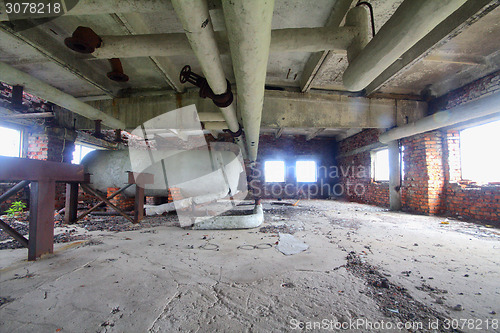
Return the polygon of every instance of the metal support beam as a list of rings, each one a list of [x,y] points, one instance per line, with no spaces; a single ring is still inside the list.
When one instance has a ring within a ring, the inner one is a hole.
[[[0,219],[0,228],[2,229],[21,244],[24,247],[28,248],[28,240],[22,235],[14,229],[7,224],[7,223]]]
[[[54,229],[55,188],[55,182],[50,180],[41,180],[43,181],[31,182],[30,201],[29,236],[28,249],[28,260],[34,260],[44,254],[53,253]]]
[[[12,196],[14,195],[22,189],[29,185],[30,181],[25,180],[20,182],[11,188],[0,196],[0,203],[2,203]]]
[[[79,183],[67,183],[66,186],[65,210],[65,223],[70,224],[75,223],[77,220],[78,198]]]
[[[134,219],[133,219],[116,206],[109,201],[109,199],[95,191],[89,186],[85,184],[81,184],[82,188],[86,191],[95,196],[112,208],[118,213],[122,216],[126,218],[128,220],[133,223],[135,223]]]

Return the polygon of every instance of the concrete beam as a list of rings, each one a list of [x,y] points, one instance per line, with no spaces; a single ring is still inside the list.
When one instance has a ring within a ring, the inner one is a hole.
[[[2,34],[10,35],[28,45],[44,56],[51,62],[56,64],[62,69],[69,72],[79,78],[95,87],[110,96],[115,96],[116,92],[120,89],[119,85],[108,79],[104,73],[100,73],[93,68],[92,64],[80,60],[75,57],[74,52],[70,50],[57,40],[50,38],[37,27],[36,27],[19,32],[15,31],[4,24],[0,24],[0,39]]]
[[[179,71],[169,58],[165,57],[150,57],[151,61],[153,62],[160,73],[161,73],[168,85],[178,92],[184,92],[185,88],[183,84],[181,84],[178,78],[179,74]],[[150,26],[143,21],[143,16],[136,13],[125,16],[126,15],[121,14],[116,14],[118,18],[123,24],[130,33],[131,35],[151,33]]]
[[[482,117],[500,115],[498,107],[500,104],[500,93],[496,93],[461,105],[445,111],[441,111],[401,127],[397,127],[380,135],[379,141],[383,143],[387,143],[392,141],[430,131],[445,127],[451,126]]]
[[[302,92],[307,92],[311,87],[316,76],[324,61],[326,60],[328,55],[331,51],[320,51],[312,54],[307,61],[305,66],[301,77],[300,88]],[[339,27],[344,17],[354,1],[352,0],[338,0],[335,5],[332,11],[325,27],[331,28],[335,28]]]
[[[324,128],[320,128],[318,129],[317,129],[310,133],[306,135],[306,141],[309,141],[318,135],[326,129]]]
[[[351,91],[359,91],[364,89],[389,67],[394,62],[454,12],[462,6],[467,0],[443,0],[439,1],[431,0],[405,0],[391,17],[381,28],[375,36],[358,55],[350,63],[343,75],[343,82],[345,87]]]
[[[49,101],[92,120],[102,120],[103,124],[112,128],[124,128],[125,124],[117,119],[96,109],[85,103],[80,101],[72,96],[57,89],[42,81],[12,67],[4,63],[0,62],[0,81],[4,82],[11,85],[22,85],[25,91],[30,93],[38,97]]]
[[[283,132],[283,128],[280,128],[276,131],[275,136],[276,139],[280,138]]]
[[[400,211],[402,206],[401,191],[401,160],[399,146],[399,142],[396,140],[388,143],[389,167],[389,192],[390,210],[395,211]]]
[[[401,112],[406,115],[410,109],[423,110],[427,103],[418,101],[405,101],[401,103],[397,100],[385,98],[372,99],[361,97],[352,97],[338,94],[314,93],[305,93],[278,91],[265,91],[261,127],[278,129],[283,128],[341,128],[345,129],[358,128],[390,128],[396,126],[397,113]],[[177,97],[175,93],[171,92],[160,96],[156,96],[136,98],[120,98],[112,100],[94,101],[89,104],[111,115],[119,115],[121,120],[126,123],[126,129],[135,128],[146,121],[164,113],[177,109]],[[182,105],[195,104],[200,117],[204,122],[220,121],[220,110],[209,100],[200,98],[197,92],[191,90],[181,95]],[[418,119],[418,112],[410,120]]]
[[[473,1],[468,1],[439,24],[430,32],[396,60],[371,82],[366,88],[366,92],[368,95],[379,89],[384,83],[388,81],[399,72],[412,65],[416,62],[422,59],[432,61],[433,57],[425,57],[429,52],[437,48],[449,40],[449,36],[454,36],[474,21],[473,16],[483,12],[499,5],[498,2],[492,4],[492,0],[475,0]]]

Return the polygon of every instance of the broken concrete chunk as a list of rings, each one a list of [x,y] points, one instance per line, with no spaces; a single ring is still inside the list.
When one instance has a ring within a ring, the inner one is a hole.
[[[309,247],[307,244],[299,240],[293,236],[289,234],[279,233],[279,242],[277,246],[276,247],[279,251],[285,255],[293,255],[304,251],[308,249]]]

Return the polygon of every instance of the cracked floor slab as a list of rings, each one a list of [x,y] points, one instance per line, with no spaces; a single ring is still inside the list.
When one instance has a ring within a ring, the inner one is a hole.
[[[343,322],[361,318],[374,322],[381,321],[398,322],[398,305],[389,298],[380,301],[381,295],[390,295],[390,289],[377,293],[377,288],[384,288],[384,281],[373,281],[373,277],[387,279],[387,288],[397,288],[412,296],[408,299],[430,309],[444,318],[462,318],[486,321],[498,320],[500,288],[498,283],[500,276],[500,235],[497,229],[454,220],[444,226],[441,218],[390,212],[380,208],[352,203],[319,200],[303,201],[297,206],[276,207],[264,200],[265,229],[239,230],[187,230],[168,224],[141,230],[118,232],[96,231],[88,243],[76,243],[72,246],[57,244],[55,254],[34,262],[25,262],[25,249],[0,250],[0,297],[10,300],[0,306],[0,332],[170,332],[174,331],[193,332],[217,331],[248,332],[293,331],[295,323],[327,320]],[[286,257],[275,248],[279,229],[271,233],[269,226],[285,224],[296,231],[294,237],[310,246],[306,251]],[[352,253],[356,254],[357,262],[370,269],[352,271]],[[453,310],[460,303],[460,311]]]

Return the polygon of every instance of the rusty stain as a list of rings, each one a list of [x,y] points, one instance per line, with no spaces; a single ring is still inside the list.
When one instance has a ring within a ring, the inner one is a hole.
[[[182,103],[182,94],[178,93],[176,93],[176,106],[177,108],[181,108],[183,106]]]
[[[292,80],[296,80],[297,76],[297,72],[294,76],[294,79]]]
[[[286,78],[287,79],[288,79],[291,71],[290,67],[288,70],[288,72]]]

